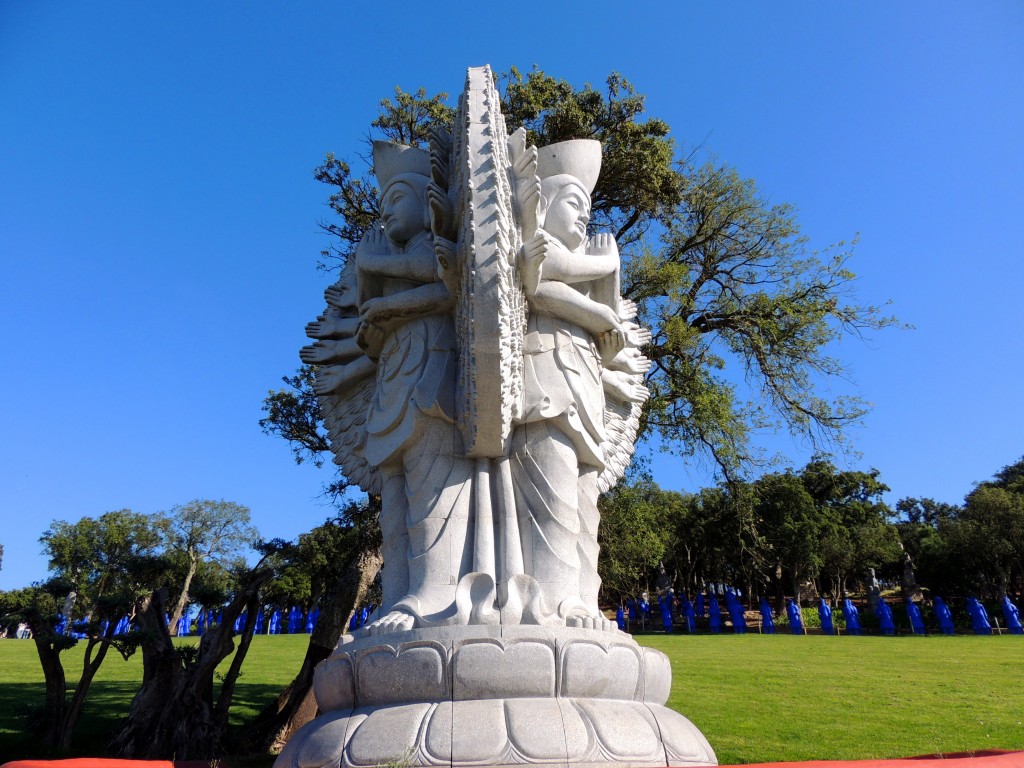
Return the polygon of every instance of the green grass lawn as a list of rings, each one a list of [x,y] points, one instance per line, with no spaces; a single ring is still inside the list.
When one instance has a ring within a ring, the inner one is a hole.
[[[1024,637],[904,637],[684,636],[645,635],[637,639],[670,655],[674,676],[669,706],[688,716],[709,739],[722,764],[783,760],[879,758],[992,748],[1024,750]],[[23,734],[25,709],[42,701],[42,675],[32,642],[0,639],[0,761],[38,755],[35,745]],[[237,690],[232,722],[237,724],[252,716],[295,675],[308,641],[305,636],[255,637]],[[126,712],[141,673],[141,658],[111,657],[98,676],[77,733],[74,754],[100,754],[112,728]],[[75,648],[64,655],[69,677],[78,675],[81,654]]]

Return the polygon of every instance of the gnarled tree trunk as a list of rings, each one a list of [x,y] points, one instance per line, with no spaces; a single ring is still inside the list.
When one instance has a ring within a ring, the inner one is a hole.
[[[111,745],[114,752],[123,757],[166,759],[171,754],[178,760],[219,758],[223,756],[223,739],[234,686],[254,630],[260,588],[273,575],[270,569],[255,571],[245,586],[223,611],[221,624],[203,634],[195,657],[180,653],[174,646],[164,619],[166,591],[160,590],[144,600],[138,609],[138,621],[149,636],[143,643],[143,682]],[[237,652],[222,686],[219,701],[213,701],[214,674],[218,665],[235,649],[233,624],[244,609],[248,611],[246,624]]]
[[[342,577],[331,591],[325,595],[317,625],[311,636],[304,660],[297,676],[255,719],[247,728],[238,748],[260,752],[278,753],[297,730],[317,716],[317,705],[312,691],[313,673],[316,665],[330,655],[345,629],[355,609],[362,604],[382,565],[382,559],[379,547],[373,546],[361,551],[352,561]]]

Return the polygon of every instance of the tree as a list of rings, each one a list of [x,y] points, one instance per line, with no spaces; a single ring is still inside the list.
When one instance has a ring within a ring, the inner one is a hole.
[[[892,511],[882,500],[882,495],[890,489],[879,480],[879,471],[840,471],[830,462],[819,456],[812,459],[800,474],[802,481],[813,499],[816,507],[828,522],[823,528],[821,546],[822,570],[832,578],[832,595],[837,599],[845,596],[848,579],[853,575],[864,576],[868,570],[894,566],[900,562],[902,551],[898,530],[888,521],[893,515]]]
[[[165,567],[155,555],[160,542],[160,532],[155,518],[121,509],[95,518],[86,517],[73,524],[56,520],[40,539],[49,560],[50,580],[7,596],[7,610],[18,614],[29,624],[44,674],[46,703],[36,719],[44,746],[61,751],[68,748],[92,682],[112,647],[126,658],[135,650],[136,635],[116,636],[114,632],[121,618],[132,613],[137,600],[152,589]],[[86,646],[82,672],[69,700],[61,653],[79,642],[71,632],[84,636]]]
[[[317,705],[312,692],[313,673],[317,664],[331,654],[354,611],[363,605],[382,564],[378,527],[375,523],[378,510],[369,503],[348,503],[335,518],[299,537],[297,543],[283,549],[287,564],[282,570],[299,576],[293,582],[305,582],[310,590],[309,605],[319,604],[320,617],[310,639],[300,670],[293,680],[246,728],[239,747],[251,750],[278,752],[297,729],[316,716]]]
[[[598,564],[601,581],[601,593],[606,603],[620,602],[626,597],[638,595],[647,589],[651,572],[665,557],[674,518],[679,516],[684,500],[680,493],[661,490],[653,481],[646,479],[634,484],[620,483],[598,500],[602,518],[608,522],[599,529],[599,540],[602,556]]]
[[[624,260],[623,293],[639,305],[641,319],[654,330],[654,341],[645,352],[654,362],[647,379],[652,392],[642,429],[656,431],[665,447],[686,456],[708,456],[728,478],[756,460],[749,438],[752,430],[779,423],[821,445],[840,443],[844,429],[864,415],[865,405],[855,397],[823,398],[817,383],[842,377],[844,366],[826,352],[839,337],[896,325],[876,307],[858,304],[852,298],[853,273],[847,267],[853,250],[840,242],[823,255],[809,250],[791,205],[771,205],[753,182],[726,165],[693,152],[680,158],[666,122],[644,116],[645,100],[623,76],[612,73],[602,93],[588,85],[579,90],[536,69],[525,75],[514,69],[504,78],[503,110],[510,130],[523,126],[538,145],[574,138],[596,138],[604,144],[603,168],[593,195],[592,226],[613,229]],[[329,255],[343,261],[377,213],[376,189],[368,176],[355,177],[350,165],[330,154],[315,176],[334,189],[328,203],[339,219],[322,225],[334,238]],[[308,458],[326,449],[307,368],[286,379],[289,388],[269,395],[263,429],[291,440],[298,457]],[[406,93],[398,89],[395,101],[385,100],[374,127],[384,139],[424,143],[432,123],[448,125],[452,114],[444,94]],[[738,381],[751,384],[750,398],[743,397]]]
[[[232,502],[197,499],[172,508],[166,516],[166,542],[168,549],[179,553],[184,567],[181,590],[174,604],[171,620],[172,633],[176,633],[178,623],[189,600],[189,591],[192,581],[201,562],[210,561],[225,563],[235,556],[245,547],[255,541],[257,533],[250,523],[250,510],[246,507]]]
[[[142,684],[132,701],[128,716],[121,723],[110,747],[116,755],[137,758],[157,758],[172,755],[178,760],[223,758],[225,732],[235,687],[252,638],[261,601],[260,590],[275,573],[276,548],[269,545],[259,563],[234,575],[235,588],[229,602],[221,611],[221,622],[203,633],[198,646],[173,644],[166,619],[167,589],[159,588],[145,596],[139,603],[136,619],[140,627],[143,668]],[[246,617],[236,648],[234,625],[244,611]],[[235,652],[226,672],[218,673],[218,667]],[[220,692],[214,697],[215,677],[220,679]]]

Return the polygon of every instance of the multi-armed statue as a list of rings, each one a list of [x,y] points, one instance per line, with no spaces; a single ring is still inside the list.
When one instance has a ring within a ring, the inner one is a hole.
[[[335,456],[348,478],[381,498],[383,605],[367,628],[346,636],[317,671],[315,689],[321,715],[289,741],[278,766],[370,766],[398,760],[413,765],[613,764],[652,765],[714,765],[713,751],[689,720],[664,707],[672,675],[665,655],[639,646],[598,610],[598,495],[619,480],[632,454],[648,363],[641,351],[651,335],[635,323],[636,308],[619,294],[620,260],[611,235],[587,235],[592,195],[600,171],[601,147],[595,140],[568,141],[538,149],[527,145],[523,129],[508,136],[490,69],[470,68],[453,132],[435,131],[427,150],[384,142],[374,143],[374,168],[381,190],[381,224],[366,235],[335,285],[326,292],[328,308],[306,331],[318,341],[302,350],[303,361],[319,365],[316,386]]]

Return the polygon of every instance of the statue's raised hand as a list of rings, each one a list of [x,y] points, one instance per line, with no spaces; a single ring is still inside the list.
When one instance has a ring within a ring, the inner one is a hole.
[[[541,229],[531,238],[523,244],[520,268],[520,274],[524,291],[527,296],[534,296],[541,279],[543,262],[547,256],[549,249],[553,247],[553,238]]]
[[[586,250],[588,254],[606,256],[618,256],[619,253],[617,244],[612,234],[604,232],[594,234],[590,239]]]
[[[390,246],[386,234],[379,223],[374,223],[371,227],[367,229],[356,248],[356,254],[364,253],[368,255],[384,255],[390,253]]]
[[[451,202],[448,196],[436,182],[430,181],[427,186],[427,197],[432,233],[436,236],[447,238],[451,236],[454,216]]]

